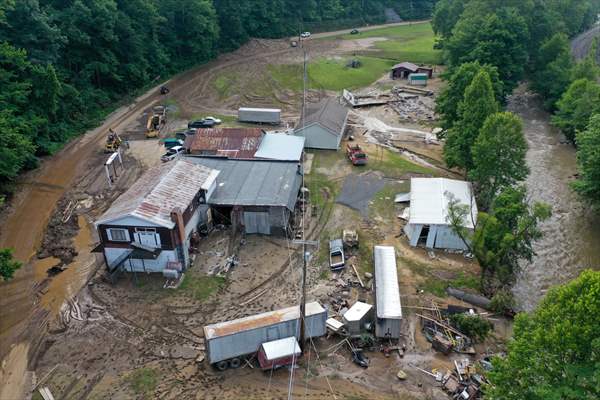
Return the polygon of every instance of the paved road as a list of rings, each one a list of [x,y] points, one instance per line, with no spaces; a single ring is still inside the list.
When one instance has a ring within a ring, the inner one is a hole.
[[[363,32],[377,29],[397,26],[421,24],[430,22],[430,20],[425,20],[421,21],[408,21],[392,23],[377,25],[373,25],[361,27],[355,27],[361,32]],[[349,34],[353,28],[348,28],[346,29],[330,32],[316,33],[311,35],[311,38],[319,38],[335,36]],[[356,38],[360,38],[359,34]]]
[[[600,25],[595,25],[595,26],[583,33],[574,38],[571,42],[571,49],[574,56],[576,60],[580,60],[586,56],[589,51],[594,38],[600,38]],[[598,61],[600,62],[600,58]]]

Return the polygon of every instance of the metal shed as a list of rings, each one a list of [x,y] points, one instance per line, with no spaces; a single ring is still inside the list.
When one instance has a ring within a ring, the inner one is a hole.
[[[295,129],[294,134],[305,138],[305,148],[338,150],[345,131],[347,121],[348,111],[344,106],[340,105],[336,98],[326,98],[315,104],[307,105],[305,113],[300,120]]]
[[[470,183],[468,182],[443,178],[412,178],[411,183],[409,220],[404,229],[411,246],[424,245],[428,248],[437,248],[459,250],[466,250],[467,246],[464,242],[453,230],[448,221],[448,207],[450,200],[454,198],[461,204],[468,206],[471,212],[465,218],[463,226],[471,231],[477,219],[477,207]]]
[[[400,333],[402,314],[399,287],[397,273],[395,250],[393,246],[374,246],[374,253],[375,275],[374,277],[376,304],[376,311],[375,334],[377,337],[399,339]]]
[[[372,323],[373,311],[373,306],[369,304],[358,301],[349,309],[343,316],[343,321],[350,335],[359,335],[362,331],[366,329],[368,324]]]

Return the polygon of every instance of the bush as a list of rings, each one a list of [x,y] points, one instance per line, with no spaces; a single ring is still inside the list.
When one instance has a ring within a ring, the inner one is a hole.
[[[488,336],[493,327],[492,323],[485,319],[477,315],[459,314],[455,314],[450,317],[451,323],[459,330],[471,338],[482,341]]]
[[[511,292],[507,290],[498,291],[492,298],[490,305],[491,310],[500,313],[505,313],[513,310],[515,305],[515,301],[513,296]]]

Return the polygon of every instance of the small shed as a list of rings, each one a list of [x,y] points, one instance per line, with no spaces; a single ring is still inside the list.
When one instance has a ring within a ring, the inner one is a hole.
[[[427,74],[428,78],[433,78],[433,69],[429,67],[421,66],[408,62],[403,62],[393,66],[391,70],[390,77],[393,79],[408,79],[410,74],[415,73],[423,73]]]
[[[373,306],[369,304],[358,301],[347,311],[343,316],[343,321],[350,335],[359,335],[364,330],[365,330],[372,321],[373,311]]]
[[[411,246],[423,245],[428,248],[434,248],[458,250],[467,250],[467,245],[453,230],[448,220],[448,210],[451,199],[456,199],[458,203],[469,207],[470,211],[464,218],[463,227],[473,231],[477,218],[477,207],[470,183],[464,181],[441,178],[412,178],[411,183],[409,220],[404,229]]]
[[[284,366],[292,365],[302,354],[300,347],[295,336],[289,337],[264,343],[260,347],[258,354],[258,359],[261,369],[266,370],[275,369]]]
[[[425,73],[410,73],[408,77],[408,82],[410,85],[417,86],[426,86],[428,81],[428,75]]]
[[[400,336],[402,314],[396,262],[395,249],[391,246],[374,246],[374,256],[375,274],[374,278],[376,303],[376,312],[375,333],[376,337],[385,338],[398,339]]]
[[[305,113],[301,118],[295,129],[294,134],[305,138],[304,148],[338,150],[346,128],[348,112],[348,109],[338,103],[337,98],[326,98],[315,104],[307,105]]]

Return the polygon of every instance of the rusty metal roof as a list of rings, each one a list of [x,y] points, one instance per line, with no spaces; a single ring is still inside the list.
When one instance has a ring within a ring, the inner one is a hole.
[[[263,130],[259,128],[208,128],[206,129],[198,129],[197,133],[186,138],[185,146],[188,151],[193,154],[208,154],[235,159],[252,159],[258,148],[261,142],[263,134]]]
[[[123,217],[130,216],[138,218],[157,225],[172,228],[174,224],[170,215],[174,208],[179,207],[182,212],[188,207],[200,190],[207,190],[215,181],[219,171],[200,165],[191,163],[185,160],[176,160],[148,170],[125,192],[115,200],[109,209],[101,216],[96,225],[110,222]]]
[[[206,340],[217,337],[226,336],[241,332],[260,328],[273,325],[282,322],[298,319],[300,314],[299,306],[294,306],[286,308],[263,313],[233,320],[205,326],[204,331]],[[317,302],[306,303],[306,316],[313,316],[327,311]]]

